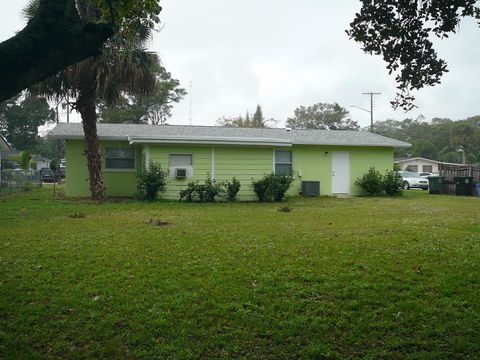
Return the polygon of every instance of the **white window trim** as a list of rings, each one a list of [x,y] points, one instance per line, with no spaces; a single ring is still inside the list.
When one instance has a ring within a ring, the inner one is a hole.
[[[132,147],[126,146],[106,146],[103,151],[104,159],[102,163],[102,171],[107,172],[136,172],[137,166],[137,151],[136,147],[133,148],[134,150],[134,154],[133,161],[134,159],[134,164],[133,168],[128,169],[116,168],[107,168],[106,165],[107,158],[106,153],[107,148],[130,148]],[[113,157],[109,157],[110,160],[112,158],[117,159],[124,159],[126,158]]]
[[[150,162],[150,145],[147,145],[145,148],[145,169],[148,169]]]
[[[273,160],[272,173],[275,173],[276,163],[276,150],[277,149],[273,148]]]

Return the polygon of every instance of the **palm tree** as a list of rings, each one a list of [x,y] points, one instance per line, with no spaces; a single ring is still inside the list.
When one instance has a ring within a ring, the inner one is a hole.
[[[110,104],[114,103],[122,93],[146,95],[152,93],[155,89],[156,76],[160,70],[160,60],[156,54],[146,51],[145,45],[150,38],[151,30],[141,25],[136,33],[117,31],[111,39],[105,44],[101,55],[90,58],[72,66],[52,77],[33,87],[31,91],[36,94],[41,94],[50,98],[60,99],[69,96],[77,99],[72,105],[81,115],[85,139],[85,152],[89,174],[91,197],[96,200],[106,200],[106,193],[101,168],[101,159],[97,129],[97,106],[100,101]],[[100,11],[90,0],[77,0],[79,13],[83,21],[90,22],[100,18]],[[28,9],[36,9],[31,5],[25,10],[28,16]]]

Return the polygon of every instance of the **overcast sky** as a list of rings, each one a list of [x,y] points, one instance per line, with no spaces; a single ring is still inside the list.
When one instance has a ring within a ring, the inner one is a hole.
[[[460,119],[479,114],[480,101],[478,93],[480,49],[479,45],[480,31],[474,21],[463,21],[458,34],[449,39],[437,42],[437,50],[448,63],[450,71],[444,78],[440,86],[421,91],[417,96],[418,109],[406,114],[402,111],[394,111],[389,104],[395,93],[394,77],[389,76],[381,58],[364,54],[358,44],[348,39],[345,33],[349,23],[360,8],[360,0],[327,0],[163,0],[162,23],[163,29],[155,35],[150,49],[158,52],[166,68],[189,91],[191,81],[192,123],[196,125],[214,125],[218,117],[243,115],[248,110],[253,113],[257,104],[261,104],[265,117],[279,120],[281,126],[297,106],[325,102],[337,102],[350,110],[352,116],[363,126],[369,125],[370,114],[349,105],[369,108],[369,98],[361,93],[372,91],[383,93],[376,98],[375,120],[414,118],[421,114],[429,120],[434,117],[446,117]],[[0,0],[2,11],[0,26],[0,40],[7,39],[24,26],[20,11],[27,1],[23,0],[14,1]],[[190,97],[188,95],[175,109],[170,124],[189,124]]]

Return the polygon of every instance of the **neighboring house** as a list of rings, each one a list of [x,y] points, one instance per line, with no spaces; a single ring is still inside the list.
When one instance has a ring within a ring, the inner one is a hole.
[[[10,145],[4,136],[0,133],[0,150],[8,150],[6,151],[12,150],[11,146]]]
[[[35,170],[39,170],[43,168],[50,168],[50,166],[51,160],[41,156],[37,155],[32,155],[31,160],[34,165]]]
[[[400,158],[394,159],[394,163],[399,165],[401,171],[406,171],[422,173],[422,172],[437,173],[439,172],[439,164],[451,164],[447,163],[420,157],[412,157],[410,158]]]
[[[4,136],[0,133],[0,170],[4,169],[3,168],[2,161],[2,152],[4,152],[11,151],[12,149],[10,145]],[[0,173],[0,185],[1,183],[1,171]]]
[[[160,126],[121,124],[98,124],[104,182],[109,196],[133,196],[136,191],[136,172],[151,161],[160,163],[163,168],[168,170],[170,177],[164,197],[178,199],[180,190],[184,188],[188,182],[197,180],[203,182],[208,175],[218,181],[228,180],[235,176],[241,183],[240,200],[254,200],[255,196],[251,188],[251,180],[276,171],[292,171],[296,179],[289,195],[295,195],[301,192],[302,181],[320,182],[320,195],[345,194],[358,194],[362,191],[353,183],[373,166],[382,172],[393,168],[393,151],[395,147],[410,147],[410,144],[367,132],[358,131],[308,130],[233,128],[198,126]],[[49,139],[66,139],[66,161],[70,165],[66,181],[66,196],[83,197],[89,196],[88,172],[84,152],[84,136],[81,124],[59,123],[48,135]]]

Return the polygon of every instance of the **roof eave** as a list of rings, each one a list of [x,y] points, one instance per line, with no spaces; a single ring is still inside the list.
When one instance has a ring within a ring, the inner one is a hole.
[[[337,146],[358,147],[380,147],[401,148],[408,148],[412,146],[412,145],[407,143],[397,144],[382,144],[374,143],[376,144],[365,143],[359,144],[337,143],[321,143],[301,142],[294,142],[293,145],[306,145],[327,146]]]
[[[291,147],[293,143],[281,139],[243,138],[223,138],[215,137],[217,138],[203,137],[141,137],[133,136],[128,138],[129,143],[132,144],[187,144],[219,145],[260,146],[268,146]]]

